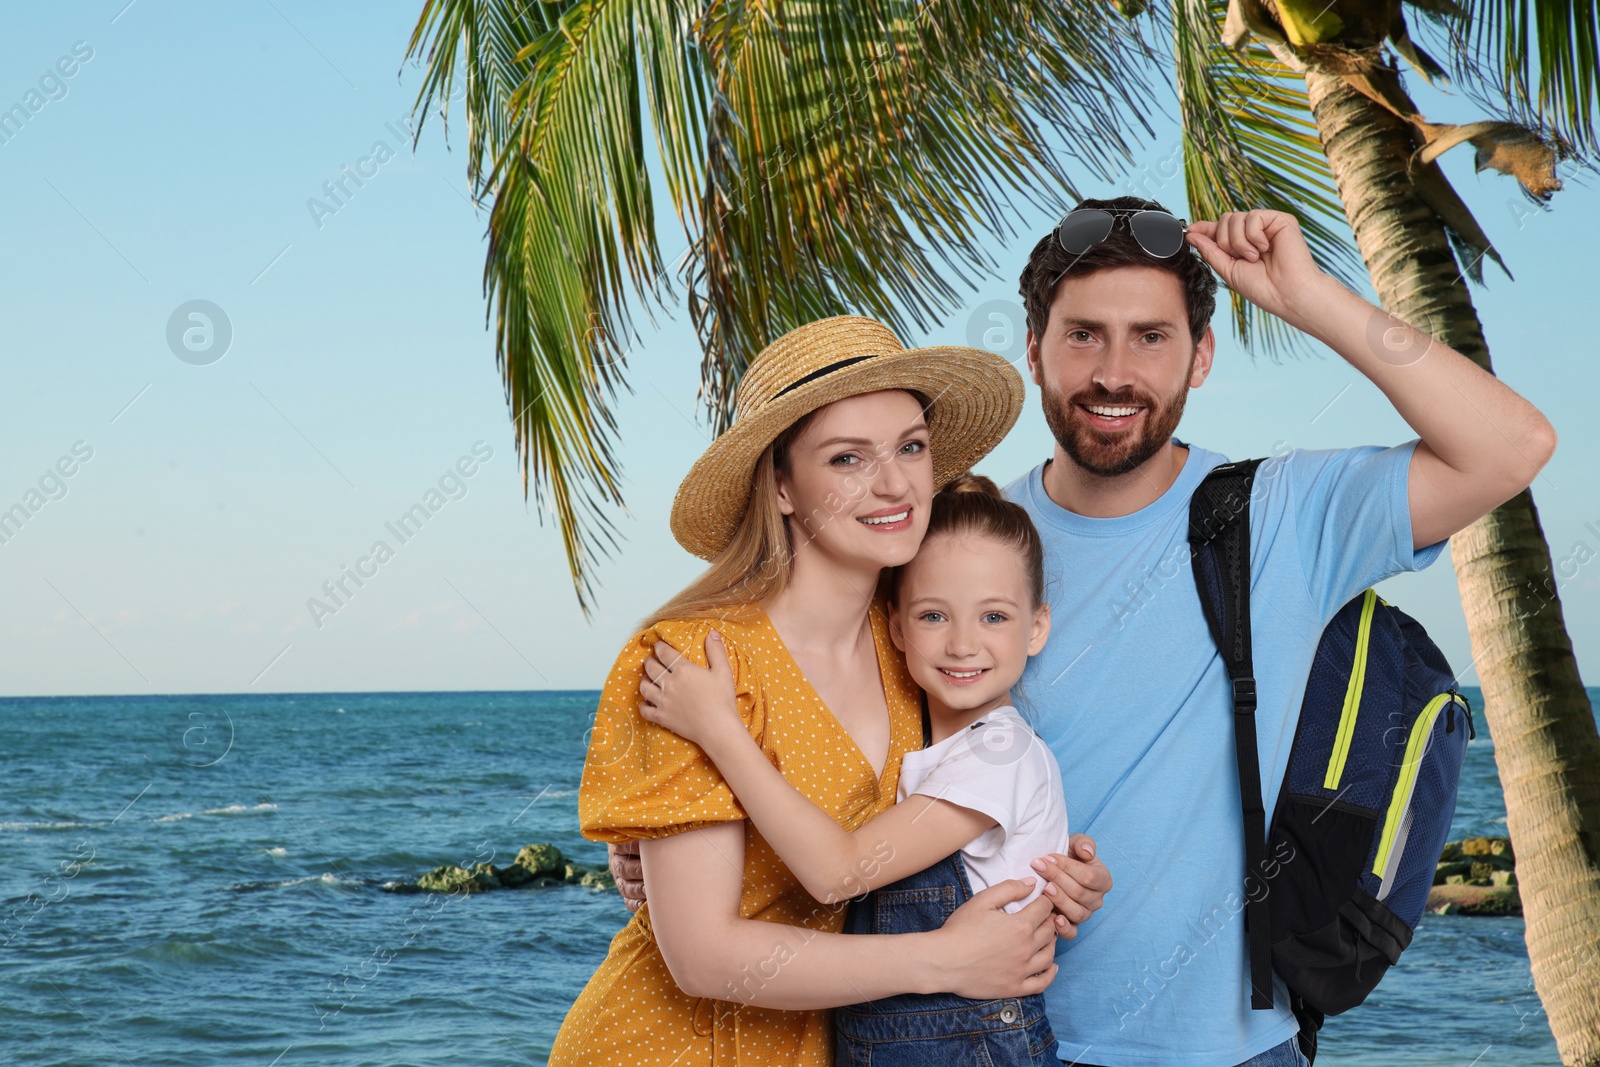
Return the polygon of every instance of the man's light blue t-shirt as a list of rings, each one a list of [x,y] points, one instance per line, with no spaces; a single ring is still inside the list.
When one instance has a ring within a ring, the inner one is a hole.
[[[1074,940],[1057,942],[1060,971],[1044,996],[1063,1060],[1117,1066],[1231,1067],[1290,1038],[1297,1028],[1280,981],[1274,1011],[1251,1011],[1247,983],[1242,830],[1229,683],[1197,598],[1187,543],[1188,502],[1203,476],[1226,457],[1193,446],[1175,483],[1152,504],[1128,516],[1089,519],[1053,503],[1042,486],[1043,464],[1006,488],[1005,495],[1028,509],[1043,539],[1053,629],[1046,648],[1031,660],[1014,696],[1060,763],[1072,828],[1092,836],[1116,886]],[[1432,564],[1444,542],[1413,552],[1407,486],[1414,441],[1398,447],[1286,452],[1259,467],[1250,506],[1252,636],[1259,705],[1256,713],[1264,802],[1271,813],[1284,774],[1309,670],[1323,628],[1343,604],[1380,579]]]

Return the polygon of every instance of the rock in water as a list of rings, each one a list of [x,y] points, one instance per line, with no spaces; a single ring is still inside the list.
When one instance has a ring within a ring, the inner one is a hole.
[[[1518,915],[1522,913],[1514,866],[1514,855],[1510,840],[1504,837],[1481,837],[1446,843],[1442,851],[1426,906],[1434,914],[1488,915]]]
[[[1458,843],[1461,854],[1476,858],[1491,857],[1503,857],[1506,862],[1512,862],[1514,858],[1509,838],[1501,837],[1481,837],[1466,839]]]
[[[492,889],[529,887],[534,888],[563,884],[579,885],[596,889],[615,889],[615,880],[606,867],[596,868],[570,861],[551,843],[534,843],[522,848],[511,866],[501,868],[487,862],[475,864],[470,869],[452,865],[441,866],[423,875],[415,886],[404,883],[386,883],[384,888],[392,892],[412,892],[416,891],[474,893]]]
[[[418,883],[419,888],[426,891],[453,893],[472,893],[499,887],[500,883],[490,875],[486,877],[480,873],[460,867],[447,865],[436,868],[421,877]]]
[[[517,855],[514,865],[523,868],[530,878],[542,875],[558,875],[562,873],[567,861],[560,851],[553,844],[527,844]]]
[[[612,890],[616,888],[615,878],[609,870],[594,869],[584,872],[578,880],[578,884],[591,888]]]
[[[1428,910],[1436,914],[1457,914],[1473,916],[1516,916],[1522,914],[1520,898],[1514,886],[1486,886],[1452,884],[1433,887],[1430,891],[1427,906]]]

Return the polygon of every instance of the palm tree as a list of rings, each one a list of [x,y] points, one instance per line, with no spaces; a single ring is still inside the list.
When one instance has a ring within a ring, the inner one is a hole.
[[[1414,0],[1453,59],[1455,79],[1491,117],[1464,125],[1430,123],[1401,82],[1396,54],[1428,80],[1443,80],[1445,71],[1411,38],[1399,0],[1172,0],[1170,23],[1185,144],[1185,182],[1192,212],[1204,218],[1254,205],[1285,179],[1308,186],[1305,208],[1326,214],[1329,175],[1383,308],[1492,370],[1488,347],[1465,280],[1481,280],[1481,260],[1501,258],[1436,162],[1440,153],[1465,142],[1476,147],[1478,170],[1492,167],[1516,179],[1531,202],[1543,205],[1561,185],[1556,166],[1567,157],[1594,157],[1600,85],[1600,11],[1591,0],[1466,0]],[[1549,553],[1530,490],[1525,491],[1452,539],[1452,555],[1485,701],[1518,869],[1534,981],[1565,1064],[1600,1065],[1600,739],[1565,626]],[[1261,318],[1235,298],[1235,315],[1244,334]],[[1410,360],[1421,354],[1394,351],[1388,358]],[[1381,346],[1384,322],[1370,333]]]
[[[1077,196],[1062,160],[1110,179],[1129,158],[1125,130],[1145,130],[1154,51],[1138,31],[1145,0],[1115,0],[1115,5],[827,0],[684,4],[671,0],[427,0],[408,50],[426,65],[418,112],[464,93],[468,171],[475,197],[490,206],[485,284],[525,478],[555,511],[581,605],[589,605],[588,558],[616,544],[606,510],[621,501],[609,403],[624,379],[634,312],[674,308],[681,285],[703,346],[702,398],[717,430],[729,421],[733,388],[749,359],[771,338],[819,316],[855,310],[921,330],[959,305],[959,287],[996,268],[981,245],[1012,234],[1022,205],[1053,212]],[[1435,79],[1444,73],[1410,38],[1398,0],[1309,0],[1175,0],[1148,13],[1156,37],[1175,57],[1186,189],[1196,217],[1261,205],[1296,212],[1321,263],[1345,277],[1354,264],[1343,229],[1346,218],[1385,309],[1489,367],[1488,351],[1464,281],[1495,250],[1438,168],[1436,155],[1463,141],[1541,201],[1559,187],[1554,166],[1569,154],[1594,154],[1600,30],[1593,0],[1419,0],[1453,57],[1456,75],[1495,120],[1461,126],[1428,123],[1409,99],[1386,47]],[[1600,742],[1570,647],[1532,497],[1526,492],[1454,539],[1453,549],[1515,840],[1535,981],[1566,1063],[1600,1064]],[[654,209],[660,184],[690,245],[680,273],[661,262]],[[1275,348],[1296,343],[1281,324],[1235,299],[1235,324],[1245,342]],[[662,160],[659,184],[642,166],[648,140]]]

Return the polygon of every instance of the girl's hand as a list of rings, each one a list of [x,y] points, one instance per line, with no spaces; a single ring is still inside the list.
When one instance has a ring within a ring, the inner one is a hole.
[[[1093,839],[1084,834],[1074,834],[1070,836],[1067,855],[1050,854],[1033,861],[1032,866],[1047,880],[1040,899],[1050,900],[1056,913],[1054,920],[1057,934],[1064,939],[1074,939],[1080,925],[1102,906],[1106,894],[1112,887],[1111,874],[1097,856]]]
[[[736,704],[733,672],[720,634],[713,629],[707,636],[705,646],[709,669],[700,667],[664,639],[659,639],[644,663],[644,677],[639,686],[641,697],[640,715],[647,720],[661,726],[698,745],[710,755],[720,740],[739,734],[749,736]]]
[[[1042,895],[1014,914],[1004,911],[1005,904],[1023,899],[1032,891],[1033,879],[1022,880],[1010,879],[980,891],[953,913],[938,933],[946,942],[941,948],[942,962],[948,976],[944,991],[980,1001],[1041,993],[1051,982],[1060,968],[1053,961],[1055,940],[1050,902]]]

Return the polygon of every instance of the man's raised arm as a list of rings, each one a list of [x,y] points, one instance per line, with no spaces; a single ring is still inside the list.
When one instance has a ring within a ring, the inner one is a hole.
[[[1189,224],[1189,241],[1229,287],[1253,303],[1321,341],[1372,381],[1421,439],[1410,465],[1408,488],[1414,549],[1420,549],[1449,537],[1527,487],[1555,452],[1556,432],[1541,412],[1494,376],[1443,343],[1397,321],[1316,267],[1295,217],[1280,211],[1256,210]]]

